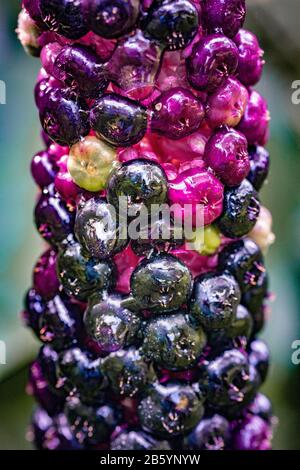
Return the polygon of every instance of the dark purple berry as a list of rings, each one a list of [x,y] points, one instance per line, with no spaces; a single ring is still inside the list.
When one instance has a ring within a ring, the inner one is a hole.
[[[75,241],[62,246],[59,252],[57,260],[57,270],[60,281],[66,293],[82,301],[88,300],[89,296],[94,292],[99,292],[110,289],[114,284],[114,266],[109,262],[97,260],[99,259],[89,257],[85,254],[81,245]]]
[[[241,237],[249,233],[254,226],[258,218],[260,210],[260,204],[257,192],[256,191],[248,180],[244,180],[239,186],[226,189],[224,195],[223,213],[218,220],[218,227],[225,236],[229,238],[234,238]]]
[[[259,373],[262,383],[265,381],[268,373],[270,356],[269,349],[264,341],[258,339],[253,341],[250,345],[248,353],[249,353],[249,363],[253,365]]]
[[[147,385],[154,380],[155,375],[152,369],[144,360],[139,350],[132,347],[126,350],[120,350],[114,353],[109,354],[103,361],[102,370],[105,376],[108,381],[108,385],[112,391],[116,396],[121,398],[128,397],[132,398],[138,396],[143,393]]]
[[[187,316],[182,311],[164,316],[160,316],[149,320],[145,328],[144,335],[144,340],[142,348],[143,354],[156,365],[171,370],[179,370],[191,368],[196,364],[206,344],[206,337],[204,332],[201,327],[193,327],[190,323]]]
[[[134,450],[142,450],[146,451],[161,450],[171,450],[170,444],[166,441],[161,441],[156,439],[152,436],[141,431],[122,431],[111,443],[111,450],[115,451]]]
[[[238,63],[238,51],[236,46],[233,41],[222,35],[218,34],[209,36],[203,38],[193,46],[192,52],[186,61],[187,69],[187,76],[189,81],[194,88],[211,93],[224,83],[227,78],[235,73]]]
[[[53,157],[48,151],[41,151],[34,155],[31,164],[31,171],[33,178],[38,186],[41,188],[48,186],[54,182],[55,177],[58,172],[58,168]]]
[[[91,127],[96,133],[98,137],[103,139],[115,146],[119,146],[123,147],[130,146],[140,141],[146,132],[147,128],[147,109],[136,101],[131,100],[114,93],[106,94],[95,102],[90,111],[90,123]]]
[[[139,12],[140,0],[93,0],[90,4],[90,24],[92,31],[101,36],[107,38],[117,38],[122,36],[133,28],[136,22]]]
[[[239,52],[239,63],[237,71],[238,73],[238,79],[246,86],[252,86],[256,84],[260,79],[262,74],[264,64],[263,55],[264,53],[260,46],[256,36],[252,33],[244,29],[240,29],[240,30],[234,38],[234,42],[235,42],[238,48]]]
[[[127,206],[131,216],[135,216],[144,206],[150,210],[153,204],[162,204],[166,202],[167,198],[168,184],[166,176],[162,168],[157,164],[148,160],[138,159],[124,163],[113,172],[108,182],[107,189],[107,197],[109,202],[116,207],[120,207],[120,197],[127,198]]]
[[[101,260],[109,258],[126,246],[127,242],[127,236],[123,233],[122,229],[118,224],[117,218],[112,206],[106,203],[105,200],[98,197],[94,197],[81,204],[78,209],[75,222],[75,235],[84,248],[91,256]]]
[[[252,184],[254,188],[258,191],[262,188],[263,184],[268,176],[270,163],[270,156],[268,151],[264,147],[260,146],[250,146],[249,148],[250,170],[248,174],[247,178]]]
[[[77,441],[81,444],[88,445],[98,445],[107,442],[109,439],[110,435],[117,425],[120,418],[120,414],[119,411],[108,404],[97,407],[83,404],[75,395],[67,400],[65,409],[65,413],[72,431],[76,437]]]
[[[58,194],[54,193],[50,187],[49,191],[44,191],[41,195],[37,203],[35,210],[35,221],[37,229],[41,236],[49,243],[53,245],[57,245],[67,238],[72,232],[74,224],[74,214],[67,206],[64,201],[60,198]]]
[[[257,393],[254,399],[247,408],[246,413],[252,414],[250,415],[258,416],[268,422],[272,422],[273,414],[272,404],[271,404],[270,400],[266,396],[261,393]]]
[[[73,92],[66,89],[54,89],[48,93],[43,101],[43,106],[40,112],[40,120],[43,128],[50,138],[60,145],[72,145],[88,134],[89,130],[87,111],[87,104]]]
[[[178,87],[164,92],[152,103],[151,131],[172,139],[180,139],[189,135],[198,130],[201,125],[204,118],[205,112],[204,106],[200,100],[187,89]]]
[[[79,95],[88,98],[97,98],[104,92],[107,87],[108,83],[105,76],[103,65],[98,62],[97,55],[90,50],[80,45],[74,45],[70,46],[66,45],[58,55],[54,63],[53,71],[53,75],[60,80],[77,91]]]
[[[45,311],[46,307],[46,303],[40,294],[33,288],[28,291],[24,300],[24,304],[25,310],[23,313],[23,319],[27,327],[31,328],[38,338],[39,336],[39,329],[40,331],[39,324],[40,318]]]
[[[191,1],[185,0],[154,0],[154,1],[143,22],[142,23],[142,27],[146,35],[149,35],[152,39],[157,41],[164,47],[169,50],[176,50],[185,48],[192,40],[196,34],[199,26],[199,22],[198,13],[196,8]]]
[[[56,271],[56,259],[57,255],[55,251],[51,249],[49,249],[40,257],[34,268],[33,275],[33,285],[36,290],[44,299],[48,300],[54,297],[57,293],[59,289],[59,283]]]
[[[221,129],[212,136],[206,145],[205,150],[204,159],[208,166],[212,168],[219,179],[227,186],[237,186],[245,179],[249,172],[250,168],[247,146],[247,140],[243,134],[233,129]]]
[[[88,0],[39,0],[39,6],[42,16],[43,21],[50,30],[71,39],[78,39],[88,33]]]
[[[236,35],[238,31],[243,25],[246,14],[246,7],[245,0],[205,0],[202,2],[203,6],[203,24],[208,32],[222,32],[227,36],[232,38]]]
[[[140,263],[132,274],[130,282],[132,294],[136,302],[141,308],[149,310],[154,313],[159,313],[170,312],[176,310],[187,302],[190,294],[192,281],[191,274],[187,267],[178,259],[168,254],[160,254],[144,260]]]
[[[141,327],[140,320],[136,313],[132,312],[126,308],[122,307],[122,302],[123,298],[119,295],[107,296],[100,296],[94,295],[90,300],[84,315],[84,322],[87,335],[93,339],[97,344],[100,350],[104,353],[109,353],[117,351],[125,347],[133,344]]]
[[[156,436],[164,438],[170,438],[179,436],[190,431],[195,427],[202,417],[204,412],[202,395],[190,386],[169,382],[166,386],[156,383],[154,383],[148,394],[140,403],[138,407],[138,412],[139,418],[142,428]]]
[[[249,416],[236,428],[234,433],[233,440],[233,449],[236,450],[252,451],[265,450],[271,450],[272,429],[271,426],[258,416]]]
[[[218,414],[214,414],[213,416],[206,418],[202,419],[198,425],[188,437],[188,445],[191,449],[196,450],[224,450],[229,443],[230,439],[230,425],[226,418]]]
[[[189,309],[190,313],[195,320],[203,326],[205,330],[222,329],[230,326],[236,316],[237,308],[240,302],[241,296],[240,288],[234,277],[228,274],[208,273],[196,278],[193,291],[189,305]]]

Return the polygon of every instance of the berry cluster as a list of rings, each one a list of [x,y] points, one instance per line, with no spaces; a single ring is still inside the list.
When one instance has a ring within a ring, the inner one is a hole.
[[[33,157],[31,171],[39,190],[35,213],[36,228],[48,246],[34,268],[33,286],[26,295],[23,319],[43,344],[36,360],[31,366],[28,389],[40,404],[33,416],[31,431],[36,446],[41,449],[270,449],[273,419],[271,404],[258,390],[267,376],[269,357],[267,346],[256,336],[264,326],[268,293],[268,280],[262,252],[273,240],[270,213],[260,206],[258,193],[268,175],[269,155],[264,147],[268,138],[269,115],[265,100],[252,88],[259,80],[263,67],[262,51],[255,36],[242,28],[246,13],[245,0],[25,0],[19,17],[18,34],[25,49],[43,62],[34,90],[45,148]],[[196,218],[200,203],[203,211],[203,226],[194,226],[193,240],[178,235],[172,225],[168,237],[154,237],[153,231],[164,232],[164,221],[159,219],[138,237],[122,236],[124,227],[119,211],[115,221],[114,210],[120,209],[120,197],[126,198],[129,212],[137,214],[156,205],[177,205],[177,216]]]

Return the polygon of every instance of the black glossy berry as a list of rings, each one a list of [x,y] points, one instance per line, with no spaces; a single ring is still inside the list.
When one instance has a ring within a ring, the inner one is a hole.
[[[218,221],[218,225],[221,231],[226,237],[233,238],[241,237],[249,233],[256,223],[260,210],[260,205],[258,195],[256,191],[248,180],[244,180],[239,186],[227,189],[224,194],[224,199],[223,212]]]
[[[70,391],[75,388],[80,396],[81,400],[86,403],[91,403],[103,402],[104,398],[103,388],[105,387],[105,380],[101,368],[101,359],[95,359],[88,352],[77,347],[75,347],[62,352],[59,356],[57,367],[58,374],[66,389]]]
[[[264,147],[260,146],[249,146],[250,171],[247,178],[252,184],[254,188],[258,191],[260,190],[267,177],[269,172],[270,160],[270,155],[268,151]]]
[[[130,214],[128,215],[134,216],[144,206],[150,209],[152,204],[162,204],[166,202],[167,198],[168,185],[165,173],[159,165],[148,160],[138,159],[123,164],[113,172],[111,177],[108,182],[107,191],[108,201],[116,207],[120,207],[120,202],[119,198],[123,197],[127,203]]]
[[[74,225],[74,213],[66,204],[58,194],[54,192],[52,186],[44,189],[43,193],[40,196],[36,205],[34,214],[36,227],[38,231],[44,240],[52,245],[58,245],[72,234]]]
[[[154,373],[144,360],[142,356],[138,350],[132,347],[127,350],[120,350],[107,356],[103,361],[102,369],[111,390],[119,397],[128,397],[132,398],[141,394],[145,389],[147,384],[154,379]]]
[[[134,313],[127,309],[122,307],[122,296],[117,295],[105,296],[102,298],[95,295],[90,300],[84,316],[84,322],[87,334],[96,341],[101,351],[105,353],[115,352],[124,347],[130,345],[136,340],[136,336],[140,328],[140,318]]]
[[[88,108],[84,100],[72,91],[65,89],[54,89],[48,92],[43,101],[43,105],[40,111],[40,120],[43,128],[50,138],[60,145],[66,145],[71,146],[80,140],[80,138],[86,136],[89,132],[88,113],[87,115]]]
[[[140,141],[146,132],[147,128],[147,109],[136,101],[130,99],[114,93],[110,93],[103,96],[94,103],[90,111],[90,123],[91,127],[96,133],[98,137],[103,139],[115,146],[119,146],[123,147],[130,146]]]
[[[110,289],[114,284],[114,267],[111,262],[101,261],[95,258],[88,257],[79,243],[75,242],[71,242],[62,246],[59,252],[57,260],[57,270],[59,279],[64,289],[68,295],[83,301],[88,299],[93,292],[99,292]]]
[[[170,444],[166,441],[156,439],[152,436],[144,432],[140,431],[122,431],[111,443],[111,450],[117,451],[130,450],[145,450],[149,451],[158,450],[171,450]]]
[[[139,13],[140,0],[93,0],[90,5],[90,24],[92,31],[101,36],[107,38],[117,38],[122,36],[133,28]]]
[[[79,333],[82,327],[81,320],[81,313],[79,307],[71,302],[61,295],[57,295],[51,300],[47,304],[45,312],[40,316],[39,323],[39,339],[46,344],[50,345],[57,350],[61,350],[75,343],[79,336]]]
[[[142,27],[146,35],[157,41],[164,47],[169,50],[175,50],[182,49],[189,43],[190,43],[196,34],[199,24],[198,11],[191,1],[185,0],[155,0],[152,5],[142,25]]]
[[[24,300],[24,305],[25,309],[23,313],[23,319],[27,327],[31,328],[38,338],[39,336],[39,323],[41,315],[45,312],[46,308],[46,303],[44,299],[40,296],[34,288],[31,288],[27,293]]]
[[[201,354],[206,343],[206,337],[204,332],[201,327],[193,328],[184,312],[180,312],[164,316],[160,316],[156,318],[150,319],[145,328],[142,350],[148,360],[153,361],[155,365],[171,370],[178,370],[187,369],[195,365]]]
[[[268,374],[270,357],[269,349],[264,341],[258,339],[253,341],[250,345],[248,353],[249,353],[249,362],[255,367],[259,374],[262,382],[264,382]]]
[[[88,0],[39,0],[39,7],[43,21],[50,30],[71,39],[78,39],[88,33]]]
[[[76,216],[74,231],[77,239],[91,256],[100,259],[106,259],[111,257],[127,245],[127,238],[120,227],[113,207],[105,202],[105,200],[98,197],[93,197],[79,206]]]
[[[150,221],[146,226],[141,228],[138,238],[131,240],[131,247],[135,254],[139,256],[149,256],[154,251],[162,252],[163,251],[168,251],[172,248],[182,245],[184,242],[183,234],[178,231],[173,225],[163,217],[156,221]]]
[[[195,450],[222,450],[228,446],[230,439],[230,424],[227,419],[220,415],[214,414],[213,416],[203,419],[200,422],[190,435],[188,437],[188,447]]]
[[[138,414],[141,426],[146,431],[150,432],[156,436],[164,438],[172,438],[186,433],[192,430],[202,417],[204,412],[203,403],[203,398],[200,393],[190,386],[169,382],[166,386],[156,383],[153,386],[149,391],[148,395],[141,401],[138,407]]]
[[[261,280],[265,280],[265,269],[263,256],[260,249],[256,243],[248,238],[247,238],[231,243],[224,248],[219,255],[219,269],[223,271],[224,270],[230,272],[237,280],[243,295],[244,295],[254,287],[257,285],[262,285]]]
[[[160,313],[169,312],[173,310],[177,310],[180,306],[186,303],[190,294],[192,281],[191,274],[187,267],[180,261],[176,258],[167,254],[160,254],[144,260],[140,263],[132,274],[130,283],[132,294],[135,300],[143,309],[147,309],[155,313]]]
[[[78,397],[75,396],[68,399],[65,408],[65,412],[72,431],[76,437],[77,441],[81,444],[90,445],[98,445],[107,441],[110,435],[118,423],[120,416],[119,411],[108,404],[97,407],[85,405],[80,401]]]
[[[226,414],[230,414],[243,407],[251,400],[260,382],[258,375],[254,367],[249,364],[247,354],[236,349],[232,349],[226,351],[214,360],[210,361],[206,369],[206,376],[204,380],[204,385],[207,395],[207,399],[211,407],[217,410],[223,410]]]
[[[208,273],[197,278],[194,283],[194,287],[189,306],[190,313],[196,321],[203,325],[204,329],[208,330],[229,327],[234,320],[241,297],[240,289],[234,277],[229,274]]]

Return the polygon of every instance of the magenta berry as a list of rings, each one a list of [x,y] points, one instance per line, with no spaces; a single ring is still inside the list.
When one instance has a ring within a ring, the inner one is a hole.
[[[268,139],[270,116],[265,99],[257,92],[254,89],[250,94],[249,101],[245,111],[245,113],[238,127],[241,132],[245,134],[249,145],[265,145]]]
[[[237,71],[238,73],[237,78],[246,86],[252,86],[256,84],[260,79],[262,74],[264,63],[263,56],[264,52],[260,47],[257,37],[252,33],[246,30],[241,29],[234,38],[234,42],[235,42],[238,48],[239,54],[239,62]]]
[[[204,0],[203,5],[203,15],[204,25],[209,32],[222,31],[227,37],[233,37],[243,25],[246,13],[246,9],[245,0]]]
[[[226,186],[238,186],[249,173],[250,167],[247,145],[247,140],[243,134],[233,129],[222,129],[213,135],[206,145],[204,159],[208,166],[213,169],[215,173]]]

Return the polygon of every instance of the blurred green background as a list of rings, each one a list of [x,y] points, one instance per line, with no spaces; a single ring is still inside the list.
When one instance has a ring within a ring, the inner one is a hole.
[[[272,368],[264,390],[272,399],[280,424],[275,434],[274,449],[300,449],[300,367],[291,363],[291,344],[296,339],[300,339],[300,201],[300,106],[291,103],[292,82],[300,79],[300,0],[248,0],[248,18],[246,26],[256,32],[265,51],[267,63],[262,81],[258,88],[268,100],[272,116],[271,139],[268,147],[271,153],[272,164],[269,182],[264,188],[262,196],[263,203],[272,211],[277,242],[270,250],[267,260],[272,282],[271,286],[276,295],[268,325],[263,335],[269,343],[272,355]],[[16,0],[0,1],[0,79],[6,83],[6,105],[0,105],[0,144],[1,148],[0,195],[1,206],[0,217],[0,340],[5,341],[7,349],[7,365],[0,365],[0,449],[26,449],[31,447],[25,440],[26,427],[33,403],[24,391],[27,378],[26,368],[39,347],[30,334],[22,325],[19,314],[24,293],[30,285],[32,267],[42,249],[42,243],[33,227],[32,216],[36,190],[30,177],[29,166],[32,155],[43,147],[39,138],[39,125],[32,92],[40,61],[26,56],[15,35],[17,15],[21,2]]]

